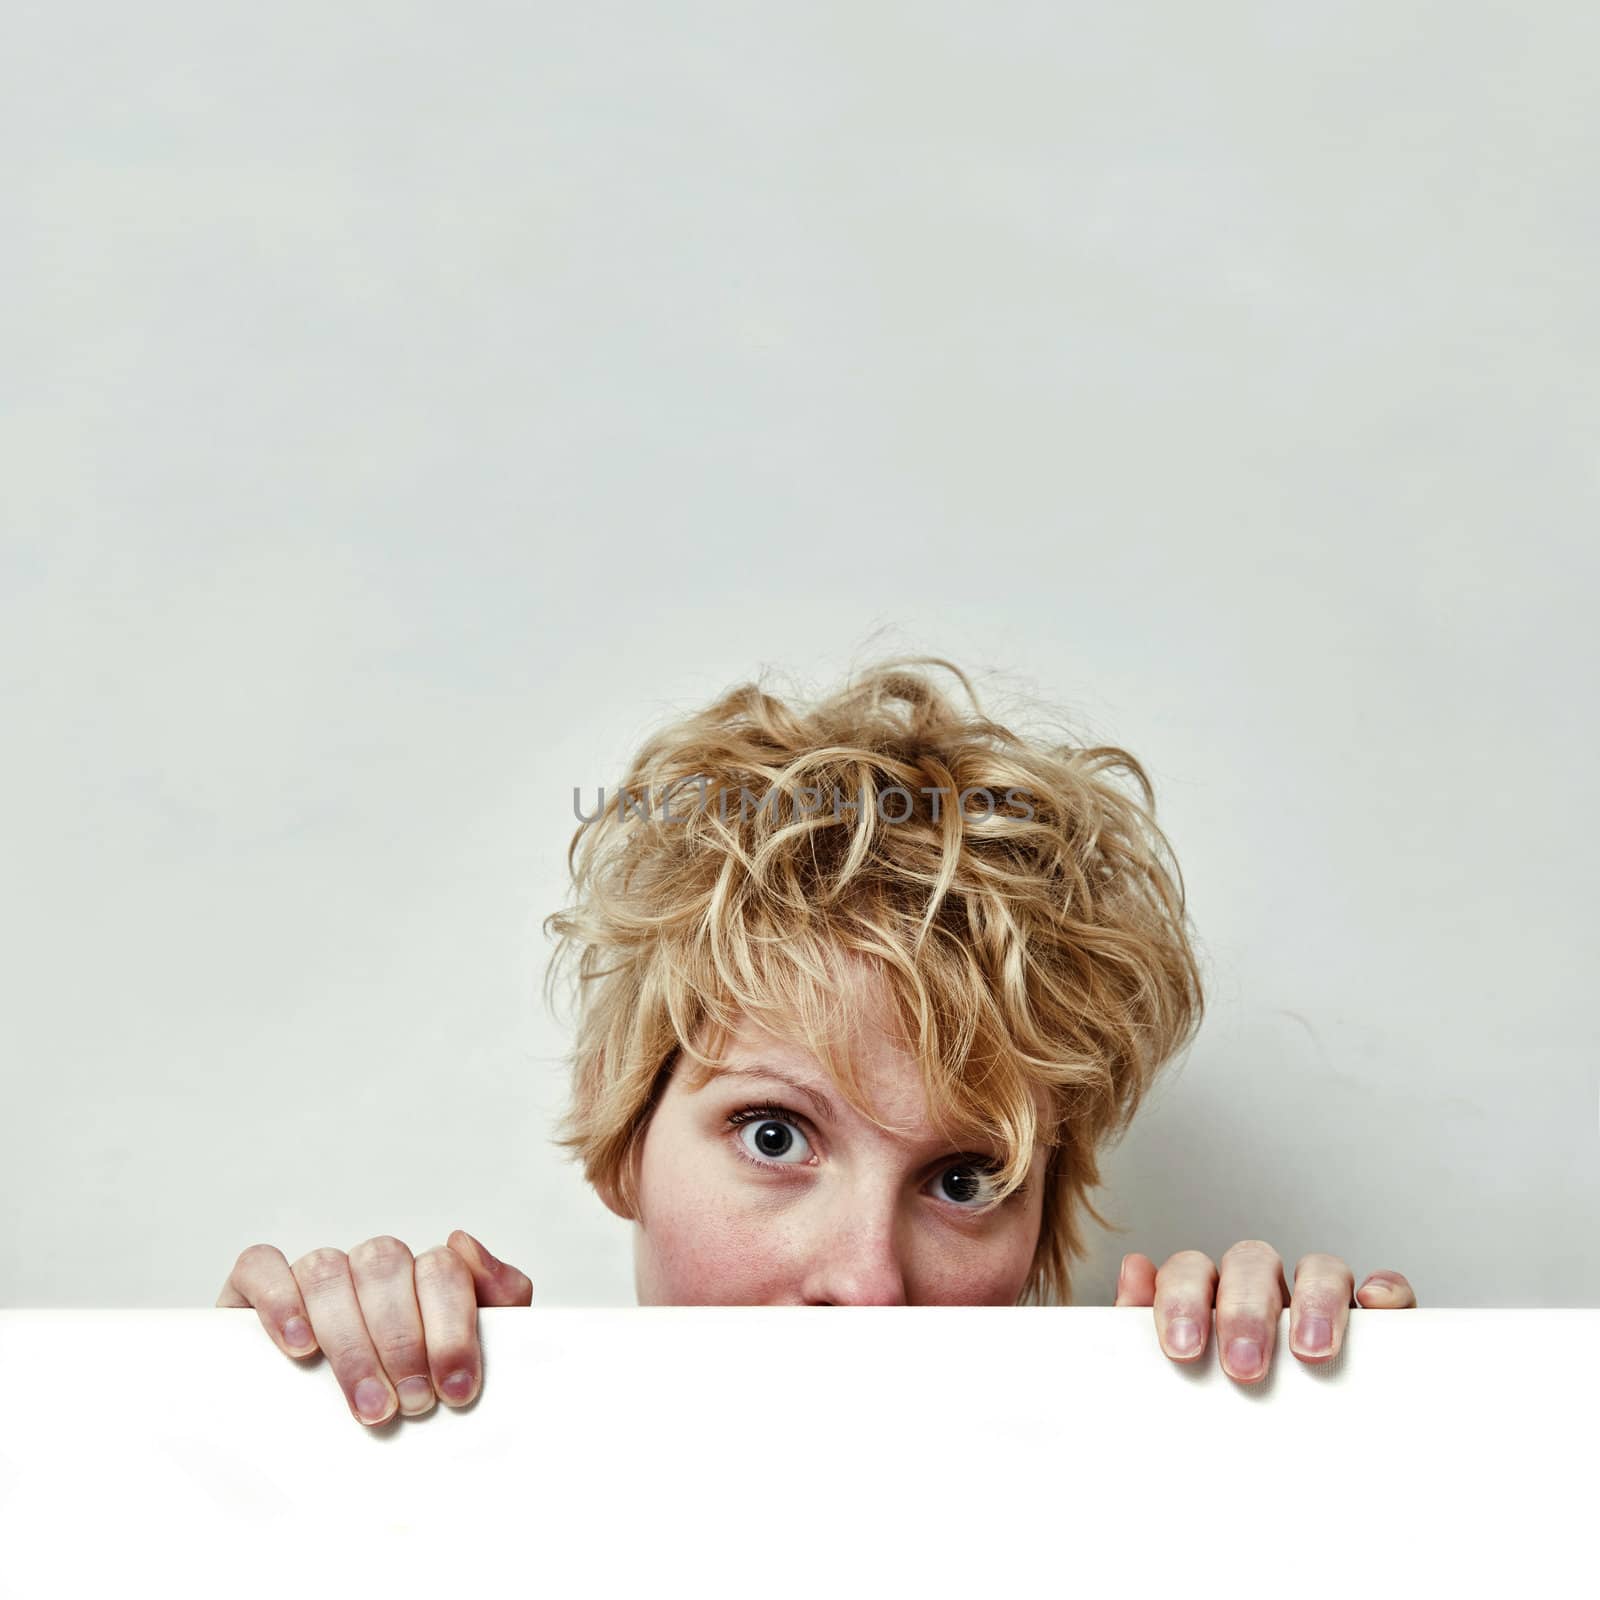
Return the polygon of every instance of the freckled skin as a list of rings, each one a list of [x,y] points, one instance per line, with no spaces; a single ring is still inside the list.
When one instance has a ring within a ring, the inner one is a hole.
[[[954,1199],[941,1180],[960,1154],[930,1124],[916,1058],[890,1029],[880,990],[861,989],[855,1056],[873,1111],[895,1131],[886,1133],[855,1111],[815,1058],[744,1021],[726,1052],[729,1063],[755,1071],[758,1061],[816,1089],[833,1103],[836,1119],[830,1123],[793,1087],[766,1077],[718,1077],[691,1091],[674,1070],[661,1096],[638,1153],[639,1214],[634,1220],[635,1284],[639,1304],[830,1304],[847,1305],[1015,1304],[1026,1281],[1040,1229],[1043,1151],[1036,1151],[1026,1189],[981,1219],[957,1182]],[[798,1129],[769,1169],[753,1164],[738,1152],[773,1158],[772,1144],[757,1142],[764,1118],[730,1128],[729,1114],[768,1101],[797,1114]]]

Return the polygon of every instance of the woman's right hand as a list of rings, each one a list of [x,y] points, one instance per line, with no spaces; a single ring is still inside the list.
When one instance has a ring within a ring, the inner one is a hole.
[[[252,1244],[240,1254],[215,1304],[223,1308],[253,1307],[274,1343],[292,1358],[302,1359],[324,1350],[353,1416],[368,1427],[385,1423],[398,1412],[415,1416],[432,1410],[436,1397],[455,1407],[468,1404],[479,1391],[482,1367],[476,1327],[478,1306],[531,1306],[533,1285],[520,1270],[496,1260],[469,1234],[457,1229],[445,1244],[416,1256],[394,1236],[376,1236],[345,1252],[335,1248],[314,1248],[291,1266],[277,1247]]]

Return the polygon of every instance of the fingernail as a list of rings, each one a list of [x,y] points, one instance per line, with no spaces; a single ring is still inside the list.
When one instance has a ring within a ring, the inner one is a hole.
[[[1122,1259],[1119,1269],[1119,1273],[1116,1286],[1116,1295],[1119,1299],[1123,1286],[1123,1281],[1125,1276],[1127,1256],[1125,1255]]]
[[[428,1377],[414,1376],[401,1381],[397,1388],[401,1410],[410,1416],[430,1409],[436,1403],[432,1385]]]
[[[474,1245],[485,1264],[491,1269],[499,1268],[501,1264],[475,1237],[469,1235],[473,1240]]]
[[[362,1380],[355,1386],[354,1399],[358,1413],[366,1420],[375,1422],[383,1420],[390,1409],[390,1392],[385,1384],[375,1378],[368,1377]]]
[[[1200,1334],[1197,1322],[1188,1318],[1176,1318],[1168,1326],[1167,1342],[1170,1352],[1179,1355],[1188,1355],[1197,1352],[1200,1347]]]
[[[283,1335],[287,1346],[293,1350],[304,1350],[310,1348],[315,1343],[310,1329],[305,1319],[294,1315],[285,1322],[283,1329]]]
[[[457,1370],[448,1375],[441,1386],[446,1396],[453,1401],[462,1402],[466,1400],[472,1391],[473,1381],[470,1373],[463,1370]]]
[[[1300,1349],[1310,1354],[1325,1353],[1331,1349],[1331,1323],[1326,1317],[1308,1317],[1301,1324],[1298,1344]]]
[[[1256,1340],[1240,1337],[1229,1342],[1227,1353],[1227,1366],[1232,1375],[1242,1378],[1254,1377],[1260,1370],[1262,1362],[1262,1347]]]

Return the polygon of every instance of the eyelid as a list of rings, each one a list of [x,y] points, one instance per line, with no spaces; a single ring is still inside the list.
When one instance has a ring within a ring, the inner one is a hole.
[[[814,1125],[805,1115],[771,1100],[742,1106],[730,1114],[726,1120],[731,1133],[736,1154],[756,1167],[769,1170],[803,1166],[810,1163],[769,1161],[752,1154],[738,1135],[742,1127],[765,1119],[793,1123],[815,1150],[816,1134]],[[1003,1158],[965,1150],[941,1159],[929,1174],[927,1182],[934,1180],[953,1167],[967,1165],[1000,1167]],[[940,1196],[941,1203],[954,1212],[980,1214],[993,1209],[992,1205],[960,1204]],[[1006,1199],[1017,1199],[1025,1193],[1027,1186],[1026,1181]]]
[[[776,1120],[791,1122],[809,1135],[813,1130],[813,1125],[804,1115],[774,1101],[761,1101],[751,1103],[735,1110],[727,1120],[731,1126],[757,1119],[764,1116]]]
[[[803,1115],[775,1102],[763,1101],[736,1109],[726,1119],[736,1154],[760,1168],[767,1170],[799,1167],[810,1162],[788,1162],[764,1159],[751,1153],[740,1135],[743,1127],[769,1120],[788,1123],[794,1126],[816,1153],[817,1138],[813,1124]]]

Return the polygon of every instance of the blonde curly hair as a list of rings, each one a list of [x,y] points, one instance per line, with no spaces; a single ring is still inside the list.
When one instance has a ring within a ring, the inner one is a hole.
[[[790,704],[749,681],[646,739],[615,796],[579,824],[568,851],[573,903],[543,921],[558,938],[546,978],[547,1000],[564,966],[576,956],[579,1020],[572,1062],[572,1101],[554,1143],[581,1158],[586,1179],[636,1216],[635,1157],[667,1071],[687,1053],[705,1079],[741,1014],[814,1054],[855,1109],[875,1122],[850,1061],[842,963],[853,958],[881,976],[922,1072],[931,1121],[952,1136],[975,1131],[1006,1152],[992,1179],[996,1205],[1027,1178],[1037,1144],[1047,1147],[1041,1229],[1020,1303],[1070,1303],[1072,1266],[1085,1254],[1079,1211],[1110,1228],[1087,1195],[1101,1183],[1096,1154],[1130,1122],[1159,1069],[1193,1038],[1205,1004],[1177,864],[1154,818],[1154,794],[1142,765],[1122,748],[1025,739],[986,715],[968,675],[942,657],[904,656],[877,663],[812,705]],[[968,714],[923,668],[953,673],[972,703]],[[1144,804],[1109,779],[1118,770],[1135,778]],[[691,1047],[704,1026],[714,1049]],[[688,788],[701,803],[682,812]]]

